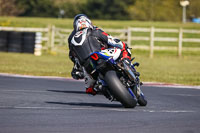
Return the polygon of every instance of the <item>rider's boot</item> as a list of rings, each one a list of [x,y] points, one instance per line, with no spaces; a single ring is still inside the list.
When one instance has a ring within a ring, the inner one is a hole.
[[[88,87],[90,88],[86,88],[86,92],[87,94],[96,95],[97,93],[94,89],[93,87]]]
[[[94,87],[96,80],[92,79],[89,75],[86,75],[85,78],[85,83],[86,93],[89,94],[96,95],[97,92]]]

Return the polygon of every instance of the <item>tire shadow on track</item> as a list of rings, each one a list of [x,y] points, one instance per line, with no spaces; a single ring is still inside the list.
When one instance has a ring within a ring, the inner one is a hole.
[[[86,94],[86,92],[84,91],[73,91],[59,90],[48,90],[46,91],[55,92],[64,93],[77,94]]]
[[[114,104],[100,103],[87,103],[73,102],[51,102],[48,101],[44,103],[51,104],[66,105],[75,106],[84,107],[82,106],[87,107],[95,107],[110,108],[122,108],[124,107],[120,104]]]
[[[54,102],[46,101],[48,102],[44,102],[50,104],[65,105],[74,106],[79,107],[77,106],[82,107],[95,107],[110,108],[123,108],[123,107],[120,103],[118,104],[117,104],[113,103],[115,104],[101,103],[86,103],[82,102],[84,103],[76,102]],[[89,95],[84,91],[80,91],[64,90],[46,90],[52,92],[65,93],[74,94],[78,94]],[[99,94],[97,95],[101,95],[103,94]]]
[[[69,91],[63,90],[46,90],[52,92],[65,93],[74,94],[78,94],[91,95],[89,94],[88,94],[84,91],[75,91],[67,90]],[[101,93],[97,93],[97,95],[104,95]]]

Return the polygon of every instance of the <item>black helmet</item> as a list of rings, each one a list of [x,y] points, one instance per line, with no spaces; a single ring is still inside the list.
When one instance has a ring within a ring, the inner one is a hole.
[[[75,16],[74,19],[74,20],[73,24],[74,30],[78,31],[85,28],[93,28],[93,26],[91,20],[84,14],[79,14]]]

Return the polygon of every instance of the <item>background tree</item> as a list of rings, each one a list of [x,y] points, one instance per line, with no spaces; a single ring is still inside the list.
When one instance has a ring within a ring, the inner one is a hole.
[[[83,12],[89,16],[90,17],[97,19],[129,19],[129,17],[128,6],[134,3],[134,0],[101,0],[88,0],[86,6],[85,4],[85,9],[84,7]]]
[[[54,4],[54,0],[16,0],[19,7],[25,11],[21,13],[20,16],[26,16],[43,17],[56,17],[58,16],[58,12],[59,12],[57,7]]]
[[[82,1],[78,0],[58,0],[54,2],[56,3],[55,4],[59,10],[63,10],[64,12],[64,13],[63,17],[68,18],[72,18],[77,14],[81,13],[83,8],[84,5],[85,7],[85,5],[87,1],[88,0],[80,0]]]
[[[195,18],[200,17],[200,0],[190,0],[190,3],[188,7],[187,8],[187,16],[190,18],[195,17],[197,17]]]
[[[0,16],[16,16],[20,14],[22,12],[24,11],[20,9],[16,6],[16,3],[17,5],[16,0],[0,0]]]
[[[182,8],[180,5],[180,0],[0,0],[0,16],[20,16],[43,17],[61,17],[60,11],[62,11],[62,17],[67,18],[73,18],[77,14],[84,13],[93,19],[105,19],[126,20],[131,19],[135,20],[152,21],[182,21]],[[200,17],[200,0],[189,0],[190,4],[187,8],[187,19],[194,17]]]
[[[131,14],[131,19],[143,20],[158,21],[180,21],[181,19],[181,8],[179,4],[179,0],[136,0],[136,1],[135,5],[132,5],[129,9],[129,10]]]

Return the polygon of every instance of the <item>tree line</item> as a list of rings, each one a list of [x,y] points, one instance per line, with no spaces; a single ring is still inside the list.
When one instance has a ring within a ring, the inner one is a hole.
[[[93,19],[102,19],[125,20],[132,20],[155,21],[181,21],[182,15],[182,8],[180,5],[180,0],[0,0],[0,16],[18,16],[41,17],[52,17],[73,18],[77,14],[82,13],[86,14]],[[200,17],[200,0],[190,0],[190,4],[187,8],[187,19],[194,17]]]

